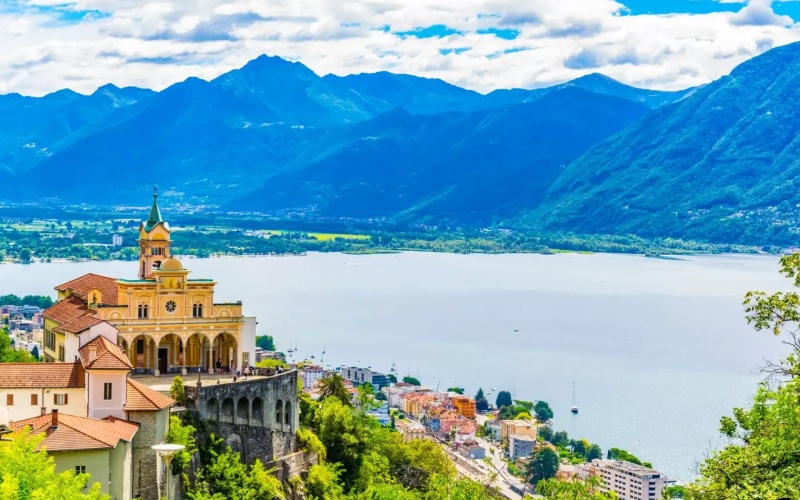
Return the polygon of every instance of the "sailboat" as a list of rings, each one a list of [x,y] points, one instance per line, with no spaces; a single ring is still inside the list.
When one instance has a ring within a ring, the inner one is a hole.
[[[574,414],[578,414],[579,410],[577,406],[576,407],[575,396],[575,383],[573,380],[573,388],[572,403],[571,412]]]

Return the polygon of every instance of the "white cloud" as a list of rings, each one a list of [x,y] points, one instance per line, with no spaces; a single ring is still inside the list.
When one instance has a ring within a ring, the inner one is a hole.
[[[750,2],[740,11],[732,16],[730,20],[732,24],[744,26],[750,25],[755,26],[767,26],[771,25],[782,26],[787,26],[793,23],[791,17],[777,15],[772,8],[773,0],[750,0]]]
[[[788,18],[775,15],[768,1],[753,0],[738,13],[620,16],[622,5],[612,0],[313,0],[166,0],[146,2],[138,0],[78,0],[67,5],[61,0],[29,0],[18,11],[0,10],[0,91],[39,95],[65,87],[87,93],[108,82],[121,86],[132,85],[160,89],[193,75],[208,79],[241,65],[263,53],[301,61],[318,73],[343,74],[387,70],[438,78],[481,91],[511,87],[532,87],[561,82],[591,72],[601,72],[632,85],[674,89],[705,83],[728,72],[737,64],[771,47],[800,40],[800,31]],[[413,36],[397,37],[391,31],[405,31],[442,24],[462,34],[420,39]],[[515,40],[477,32],[488,28],[519,30]],[[79,23],[80,13],[64,13],[64,9],[93,12]],[[471,48],[457,54],[446,49]]]

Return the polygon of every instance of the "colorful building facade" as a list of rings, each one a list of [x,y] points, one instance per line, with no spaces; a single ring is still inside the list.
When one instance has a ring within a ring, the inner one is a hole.
[[[214,294],[216,282],[212,279],[189,277],[190,273],[171,253],[171,230],[162,216],[155,195],[148,219],[140,225],[138,275],[137,279],[119,279],[93,274],[88,274],[55,287],[58,293],[58,302],[44,312],[44,355],[46,361],[73,361],[83,343],[81,338],[92,336],[84,332],[106,322],[118,330],[118,341],[136,373],[184,373],[200,370],[212,372],[219,366],[225,370],[240,369],[255,363],[255,318],[243,316],[241,302],[217,302]]]

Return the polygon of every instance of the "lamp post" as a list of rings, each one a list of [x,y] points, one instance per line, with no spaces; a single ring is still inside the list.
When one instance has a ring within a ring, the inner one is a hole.
[[[173,455],[179,451],[183,450],[186,446],[178,444],[162,443],[151,447],[164,461],[167,472],[167,482],[166,499],[169,500],[171,495],[171,478],[170,463]],[[157,475],[160,475],[161,470],[157,470]]]

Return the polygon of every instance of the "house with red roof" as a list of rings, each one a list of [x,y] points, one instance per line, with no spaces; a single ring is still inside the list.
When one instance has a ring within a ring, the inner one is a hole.
[[[102,491],[119,500],[159,498],[154,481],[142,481],[141,477],[151,477],[157,466],[155,453],[150,447],[164,441],[169,425],[169,412],[174,403],[172,399],[130,378],[133,367],[129,359],[115,341],[116,328],[87,316],[80,324],[73,322],[67,323],[81,343],[72,362],[4,364],[0,372],[0,423],[16,430],[27,428],[34,434],[45,434],[42,447],[55,458],[57,471],[70,470],[91,475],[91,481],[100,483]]]
[[[73,470],[78,474],[89,474],[91,483],[100,482],[102,491],[116,499],[132,499],[132,472],[133,442],[139,429],[139,424],[109,416],[104,419],[96,419],[59,413],[55,408],[51,413],[11,423],[11,429],[16,430],[27,428],[34,435],[44,435],[40,447],[53,456],[58,471]]]

